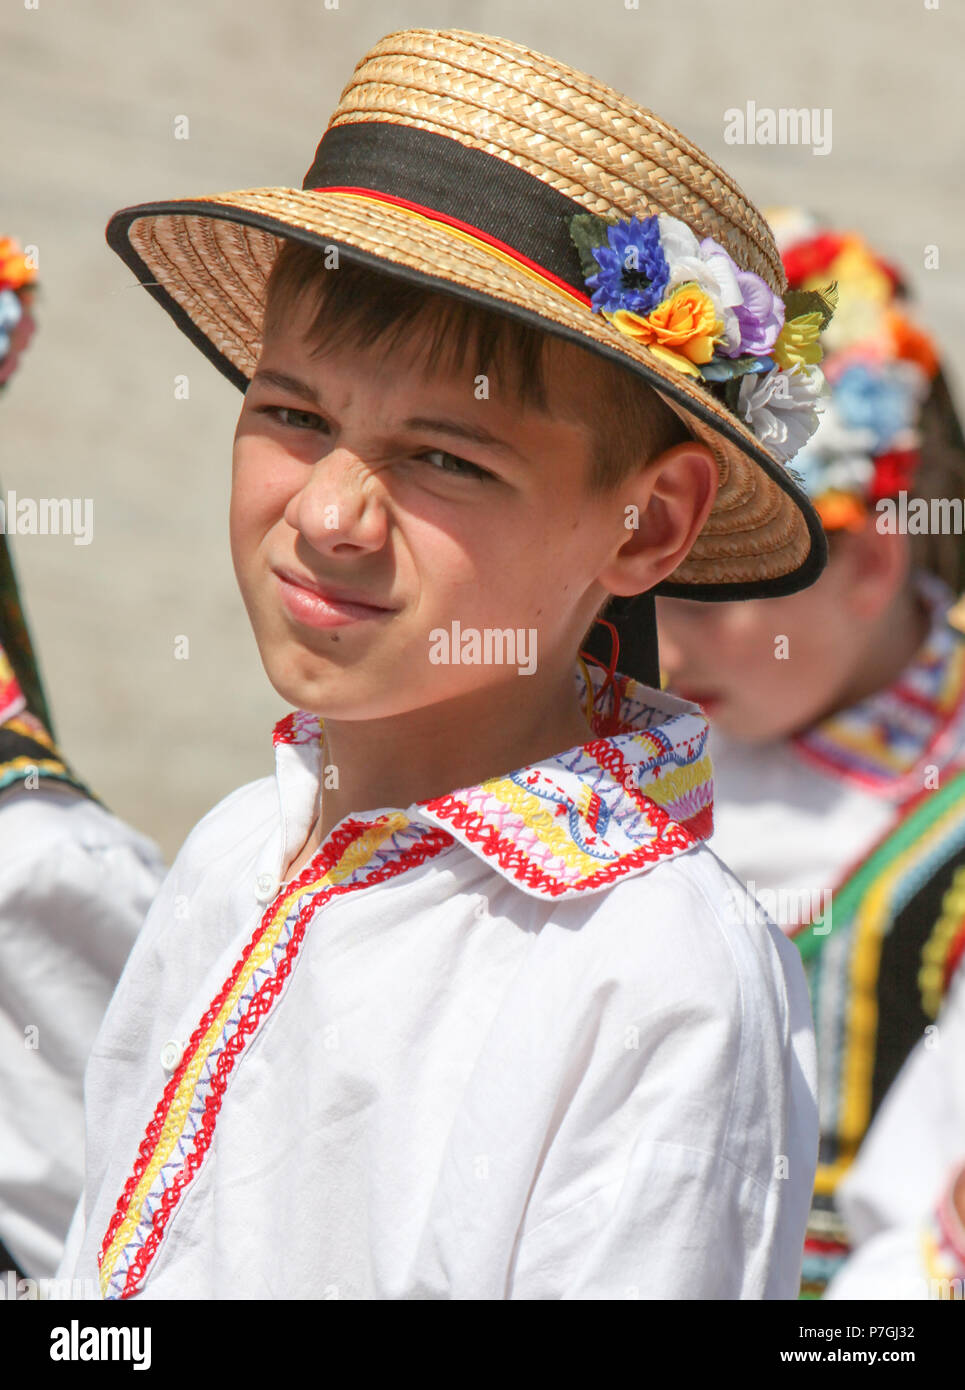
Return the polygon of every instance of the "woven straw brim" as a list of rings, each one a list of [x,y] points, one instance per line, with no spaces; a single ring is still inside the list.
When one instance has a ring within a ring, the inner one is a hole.
[[[284,237],[317,246],[336,246],[348,260],[496,309],[632,370],[653,387],[716,457],[720,487],[713,509],[686,560],[656,592],[711,600],[793,593],[813,582],[827,560],[824,532],[805,494],[783,465],[765,449],[748,428],[703,388],[572,298],[477,243],[460,241],[409,211],[347,194],[260,187],[201,198],[140,205],[117,212],[108,226],[107,240],[190,338],[243,391],[260,357],[266,280]]]

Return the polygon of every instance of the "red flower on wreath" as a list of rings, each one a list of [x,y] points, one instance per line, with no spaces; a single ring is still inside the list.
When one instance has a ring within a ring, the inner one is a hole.
[[[895,496],[902,491],[910,490],[920,462],[920,454],[918,450],[889,451],[874,458],[874,477],[869,488],[869,500],[873,503],[883,498]]]
[[[820,274],[828,269],[840,251],[844,240],[843,235],[828,232],[795,244],[785,251],[782,258],[789,285],[794,286],[811,276]]]

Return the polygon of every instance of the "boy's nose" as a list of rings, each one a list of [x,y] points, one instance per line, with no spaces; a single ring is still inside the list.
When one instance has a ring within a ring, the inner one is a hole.
[[[387,519],[381,484],[375,471],[349,450],[339,447],[317,460],[301,489],[292,496],[285,510],[285,519],[316,550],[325,552],[348,544],[361,549],[378,550],[384,544],[387,532]]]

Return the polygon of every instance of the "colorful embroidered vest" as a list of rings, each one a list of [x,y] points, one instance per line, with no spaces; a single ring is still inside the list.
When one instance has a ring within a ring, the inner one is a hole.
[[[938,789],[923,791],[904,803],[888,832],[831,895],[830,911],[796,935],[808,980],[818,1042],[820,1139],[819,1160],[804,1255],[801,1298],[818,1298],[849,1252],[849,1236],[835,1206],[834,1191],[847,1171],[884,1096],[907,1057],[935,1020],[946,988],[965,951],[965,761],[943,768]]]
[[[26,707],[26,701],[5,650],[0,646],[0,793],[20,783],[28,790],[39,785],[41,781],[65,784],[94,800],[99,800],[71,769],[42,721]]]

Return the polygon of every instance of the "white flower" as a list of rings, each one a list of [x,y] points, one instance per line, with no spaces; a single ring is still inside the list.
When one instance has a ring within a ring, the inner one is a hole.
[[[741,339],[741,331],[733,306],[741,304],[743,299],[732,260],[725,250],[708,238],[701,243],[685,222],[661,213],[658,218],[661,247],[669,269],[669,278],[665,294],[669,294],[683,283],[695,283],[706,293],[713,303],[716,317],[724,323],[723,344],[726,351],[736,351]]]
[[[787,371],[772,370],[762,374],[746,374],[742,380],[738,398],[738,413],[747,422],[758,440],[783,462],[793,458],[815,431],[819,422],[819,401],[831,393],[819,367],[798,365]]]
[[[819,222],[812,213],[803,208],[784,206],[771,206],[763,209],[765,219],[770,227],[779,251],[782,255],[790,247],[799,242],[813,238],[821,229]]]

